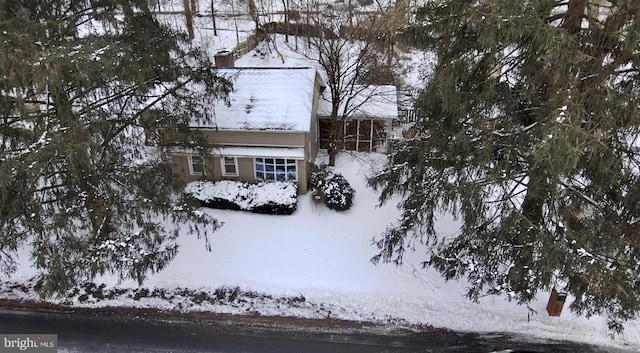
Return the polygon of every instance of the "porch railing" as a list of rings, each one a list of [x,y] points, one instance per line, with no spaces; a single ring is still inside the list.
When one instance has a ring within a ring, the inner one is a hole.
[[[401,123],[413,123],[417,122],[420,118],[422,113],[418,110],[414,109],[399,109],[398,113],[398,117]]]

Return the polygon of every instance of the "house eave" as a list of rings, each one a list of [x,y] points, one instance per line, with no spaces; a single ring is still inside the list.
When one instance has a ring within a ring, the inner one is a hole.
[[[224,147],[219,147],[209,148],[206,152],[209,154],[216,156],[243,157],[271,157],[288,158],[300,160],[305,160],[305,151],[303,147],[260,147],[238,146],[226,146]],[[180,154],[184,155],[191,154],[195,154],[199,153],[199,150],[194,148],[174,146],[166,149],[167,153],[172,154]]]
[[[281,129],[263,128],[243,129],[227,128],[223,128],[212,126],[190,126],[189,129],[196,130],[206,131],[223,132],[256,132],[279,133],[310,133],[310,128],[305,130],[299,129]]]

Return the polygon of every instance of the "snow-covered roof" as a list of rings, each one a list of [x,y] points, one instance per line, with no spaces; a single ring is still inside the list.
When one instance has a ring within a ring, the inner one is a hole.
[[[212,117],[211,121],[197,127],[210,127],[220,129],[245,130],[275,130],[298,131],[310,131],[314,91],[316,79],[316,69],[307,67],[290,67],[286,68],[232,68],[218,69],[217,73],[232,81],[233,88],[228,97],[213,102]]]
[[[355,85],[352,91],[352,99],[348,103],[347,109],[350,117],[357,118],[365,118],[394,119],[398,117],[397,91],[396,86],[390,85]],[[318,109],[317,116],[330,116],[331,112],[331,98],[329,90],[325,90],[320,99]],[[346,99],[344,99],[339,110],[339,116],[344,112],[345,104],[347,104]]]

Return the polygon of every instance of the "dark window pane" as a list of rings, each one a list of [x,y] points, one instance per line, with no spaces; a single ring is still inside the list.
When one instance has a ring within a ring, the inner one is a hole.
[[[354,141],[349,140],[345,142],[345,149],[350,150],[355,150],[356,148],[356,142]]]
[[[276,164],[284,164],[284,159],[276,159]]]
[[[372,122],[371,120],[367,119],[360,121],[359,134],[361,139],[370,139],[371,134]]]
[[[332,130],[331,129],[332,124],[330,120],[328,119],[319,119],[319,136],[320,140],[328,140]]]
[[[274,163],[274,159],[272,158],[265,158],[265,163],[269,164],[273,164]]]
[[[260,164],[256,164],[256,171],[264,171],[264,165]]]
[[[263,180],[264,178],[264,173],[262,172],[256,172],[256,179],[259,179]]]
[[[233,175],[237,174],[236,166],[234,157],[224,157],[224,173],[227,174],[233,174]]]
[[[197,156],[193,155],[195,156],[191,156],[191,165],[193,174],[204,174],[204,167],[203,160],[201,156]]]
[[[358,145],[357,150],[360,151],[371,152],[371,144],[369,140],[366,141],[360,140]]]
[[[346,125],[345,136],[350,137],[355,137],[355,136],[357,133],[357,128],[358,126],[357,121],[353,120],[354,121],[348,121]]]
[[[204,174],[204,169],[202,165],[193,165],[193,173],[196,174]]]
[[[274,180],[274,174],[272,173],[265,173],[265,180]]]
[[[272,165],[267,164],[266,166],[265,164],[265,167],[266,171],[273,172],[274,170],[274,166]]]
[[[287,164],[294,164],[297,162],[293,159],[287,159]]]

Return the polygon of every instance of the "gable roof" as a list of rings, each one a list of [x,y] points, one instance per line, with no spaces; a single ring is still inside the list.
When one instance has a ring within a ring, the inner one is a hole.
[[[231,81],[233,88],[228,97],[214,101],[212,105],[212,117],[211,121],[196,127],[237,130],[310,131],[316,78],[316,69],[307,67],[298,67],[294,68],[226,68],[217,70],[217,74],[225,77]]]
[[[348,106],[349,113],[349,117],[354,118],[365,118],[396,119],[398,115],[397,90],[395,85],[354,85],[352,92],[353,97]],[[327,89],[321,97],[318,106],[318,116],[331,116],[331,95]],[[341,107],[339,109],[339,115],[343,114],[346,102],[343,100]]]

